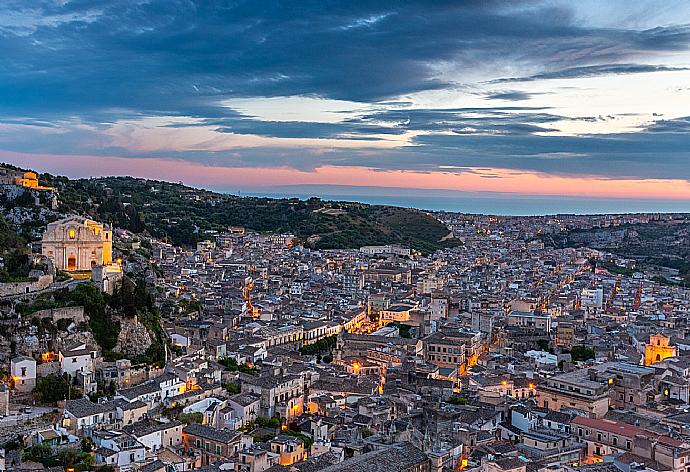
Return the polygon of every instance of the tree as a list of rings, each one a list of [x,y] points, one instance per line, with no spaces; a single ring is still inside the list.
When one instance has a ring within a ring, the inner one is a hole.
[[[106,313],[106,301],[101,291],[90,283],[80,283],[70,295],[71,300],[73,304],[84,306],[84,311],[89,317],[89,325],[96,341],[103,351],[110,351],[116,346],[120,328],[118,323],[114,322],[110,316]]]
[[[320,339],[315,342],[310,344],[306,344],[300,347],[300,353],[304,355],[317,355],[326,352],[330,352],[336,346],[337,342],[337,335],[332,335],[325,338]]]
[[[0,272],[0,282],[14,282],[27,280],[31,267],[31,262],[29,256],[22,251],[16,250],[4,255],[4,268]]]
[[[237,371],[248,374],[254,374],[259,370],[255,367],[252,367],[247,364],[238,364],[234,358],[228,358],[217,361],[222,365],[228,370],[232,372],[237,372]]]
[[[229,382],[231,383],[226,383],[224,386],[227,392],[232,395],[239,393],[240,393],[241,389],[240,385],[237,383]]]
[[[81,448],[82,452],[89,453],[93,451],[94,449],[94,444],[93,440],[89,437],[84,437],[81,441]]]
[[[37,444],[26,450],[25,450],[23,455],[25,460],[43,463],[43,462],[48,460],[54,456],[54,452],[50,445],[46,443],[40,443],[42,444]]]
[[[585,361],[596,358],[596,353],[593,348],[589,348],[585,346],[574,346],[571,350],[571,357],[573,361]]]
[[[178,416],[178,420],[185,424],[195,423],[202,424],[204,418],[203,413],[199,412],[192,413],[183,413]]]
[[[81,390],[72,386],[69,381],[69,378],[67,374],[60,375],[56,374],[51,374],[38,380],[33,392],[38,401],[45,403],[53,403],[70,398],[73,399],[81,398],[82,394]]]
[[[467,400],[463,397],[458,395],[453,395],[448,401],[448,403],[455,405],[465,405]]]

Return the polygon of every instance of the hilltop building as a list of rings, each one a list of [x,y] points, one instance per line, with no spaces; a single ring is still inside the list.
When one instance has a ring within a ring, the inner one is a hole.
[[[0,168],[0,185],[13,185],[32,189],[50,191],[54,188],[52,187],[43,186],[39,185],[38,176],[37,172],[29,171],[23,172],[19,170],[4,168]]]
[[[47,190],[45,191],[53,190],[53,188],[39,185],[38,176],[35,172],[31,171],[27,171],[20,175],[15,177],[15,185],[29,188],[39,190]]]
[[[90,270],[97,265],[107,265],[112,263],[112,232],[107,226],[89,219],[77,216],[73,216],[48,224],[42,240],[42,254],[52,260],[57,270],[77,271]]]

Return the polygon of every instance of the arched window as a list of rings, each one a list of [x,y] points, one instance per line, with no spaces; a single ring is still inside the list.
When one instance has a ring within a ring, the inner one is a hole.
[[[75,239],[76,235],[76,233],[74,229],[69,229],[68,235],[69,237],[69,239]]]

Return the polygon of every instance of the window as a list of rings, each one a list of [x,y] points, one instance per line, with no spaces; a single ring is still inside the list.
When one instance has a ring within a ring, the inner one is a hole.
[[[197,448],[201,447],[201,442],[198,438],[195,442]]]
[[[69,239],[75,239],[76,236],[75,231],[74,229],[70,229],[68,235]]]
[[[26,376],[26,369],[27,369],[26,367],[22,367],[21,370],[21,376]]]
[[[205,449],[208,453],[210,450],[210,446],[212,445],[208,442],[205,442]]]
[[[221,453],[221,447],[220,445],[216,445],[216,454],[220,455]]]

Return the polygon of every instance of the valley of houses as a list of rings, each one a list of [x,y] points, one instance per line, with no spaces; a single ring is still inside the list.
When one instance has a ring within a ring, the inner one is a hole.
[[[250,472],[277,471],[431,471],[524,472],[531,471],[690,472],[690,291],[661,282],[643,270],[622,276],[594,264],[603,260],[623,269],[635,269],[637,262],[593,249],[551,249],[538,236],[574,227],[608,226],[647,221],[659,215],[588,217],[503,218],[445,213],[437,215],[463,244],[425,256],[400,246],[365,247],[358,250],[313,250],[294,244],[292,235],[261,235],[237,228],[210,235],[192,251],[151,239],[150,283],[156,287],[167,344],[165,366],[135,365],[126,358],[108,362],[90,337],[71,336],[48,352],[40,342],[17,342],[15,355],[5,355],[9,381],[0,385],[0,429],[6,445],[0,456],[0,470],[45,469],[21,451],[42,444],[54,449],[80,448],[88,437],[92,464],[79,470],[166,472],[201,470]],[[134,263],[113,259],[112,238],[126,242],[134,236],[82,218],[70,217],[48,226],[40,256],[57,270],[89,272],[98,288],[111,293]],[[84,396],[40,406],[31,395],[41,376],[64,372]],[[3,298],[28,297],[51,290],[52,278],[46,285],[6,289]],[[84,309],[70,307],[39,314],[53,319],[84,320]],[[10,446],[20,435],[22,446]],[[105,385],[113,389],[99,397]]]

